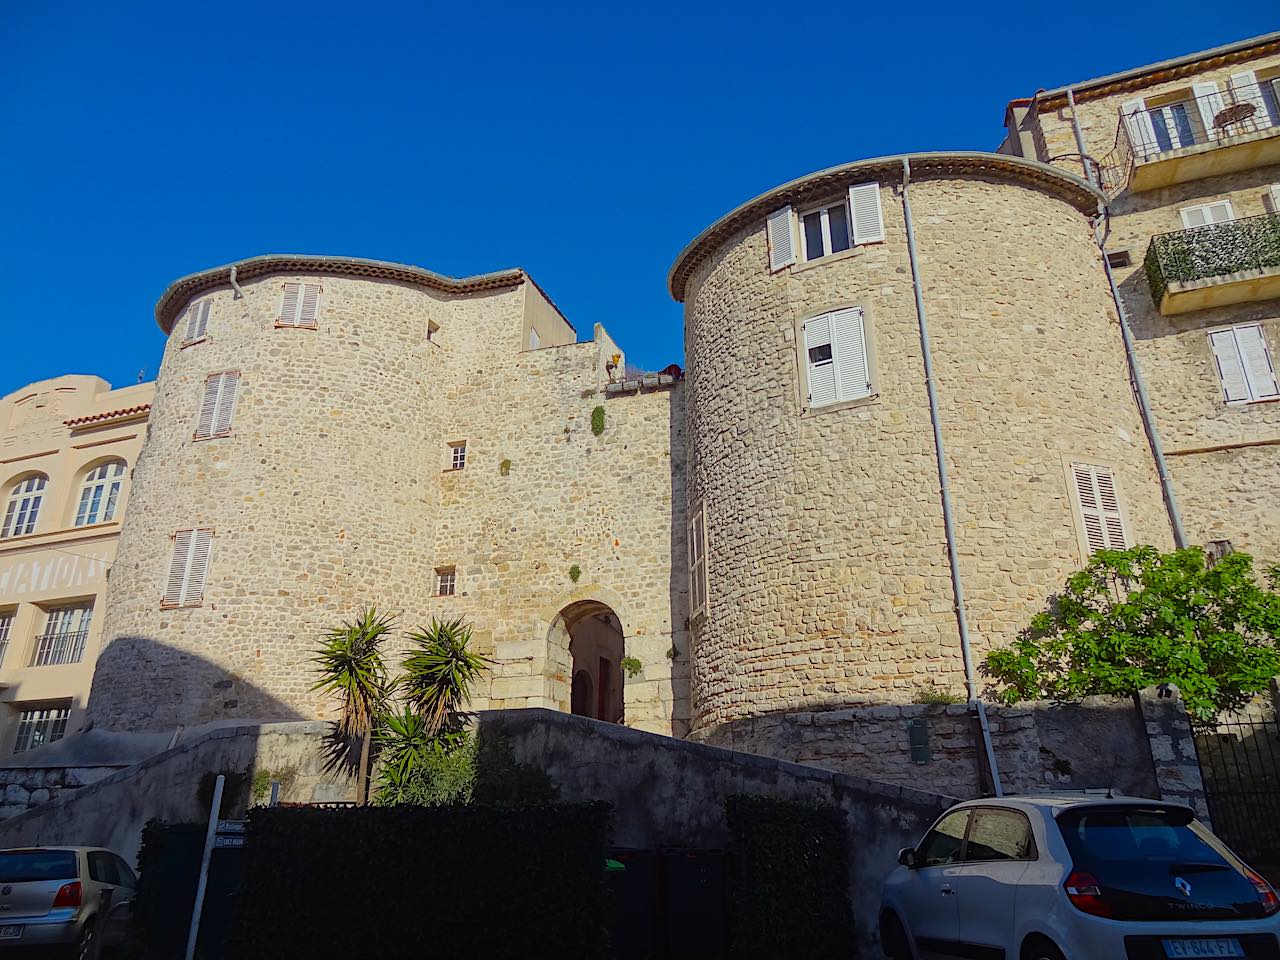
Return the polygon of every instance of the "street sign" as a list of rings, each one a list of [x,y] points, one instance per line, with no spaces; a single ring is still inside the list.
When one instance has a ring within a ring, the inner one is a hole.
[[[244,847],[246,838],[244,836],[232,835],[219,835],[215,837],[214,848],[219,849],[236,849]]]
[[[244,834],[246,830],[246,821],[242,820],[217,820],[216,832],[219,834]]]

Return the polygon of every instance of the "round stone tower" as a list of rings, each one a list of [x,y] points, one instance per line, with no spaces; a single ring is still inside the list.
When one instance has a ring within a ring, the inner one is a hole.
[[[434,487],[445,463],[449,424],[447,401],[466,378],[467,336],[487,337],[490,325],[520,329],[513,298],[524,278],[519,270],[458,281],[411,267],[348,258],[260,257],[175,281],[157,305],[157,320],[168,336],[145,445],[134,471],[130,516],[110,578],[104,641],[90,700],[90,716],[100,728],[146,730],[232,719],[276,720],[314,718],[322,709],[310,660],[323,633],[373,598],[410,625],[425,620],[435,575],[434,536],[439,500]]]
[[[688,491],[693,548],[692,680],[693,730],[708,737],[738,721],[791,711],[912,702],[924,689],[964,696],[962,660],[903,203],[904,157],[856,162],[795,180],[737,208],[694,239],[671,268],[670,291],[685,304]],[[976,663],[985,651],[1011,639],[1096,546],[1143,543],[1169,547],[1170,533],[1153,461],[1133,394],[1116,315],[1092,232],[1098,197],[1089,185],[1050,166],[992,154],[928,154],[910,157],[909,191],[968,624]]]

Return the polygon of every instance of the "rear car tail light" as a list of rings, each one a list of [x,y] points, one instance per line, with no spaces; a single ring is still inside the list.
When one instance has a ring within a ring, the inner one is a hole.
[[[80,881],[74,881],[62,885],[56,895],[53,904],[53,908],[66,907],[77,907],[81,905],[82,899],[82,887]]]
[[[1082,912],[1101,917],[1113,917],[1114,911],[1102,895],[1100,884],[1096,877],[1084,871],[1073,871],[1064,882],[1064,889],[1073,905]]]
[[[1265,917],[1280,911],[1280,898],[1270,884],[1252,869],[1246,869],[1246,875],[1255,888]]]

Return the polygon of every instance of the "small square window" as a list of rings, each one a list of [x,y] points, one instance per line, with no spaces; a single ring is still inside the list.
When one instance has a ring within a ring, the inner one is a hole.
[[[811,260],[850,249],[851,241],[847,204],[843,202],[801,213],[802,236],[805,260]]]
[[[455,568],[451,566],[436,569],[436,590],[435,592],[437,596],[451,596],[455,594],[456,582],[456,575]]]
[[[449,444],[449,464],[448,469],[453,470],[461,470],[465,468],[466,464],[466,441],[462,441]]]
[[[1132,262],[1131,254],[1129,250],[1119,250],[1107,254],[1108,263],[1113,268],[1131,266]]]

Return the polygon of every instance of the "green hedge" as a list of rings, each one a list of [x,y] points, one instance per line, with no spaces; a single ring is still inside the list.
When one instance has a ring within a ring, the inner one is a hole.
[[[545,805],[357,808],[257,808],[249,814],[246,867],[230,955],[247,960],[331,957],[378,958],[482,957],[491,960],[550,955],[588,959],[607,957],[607,909],[604,865],[611,810],[603,803]]]
[[[854,931],[849,895],[850,872],[849,843],[843,815],[833,807],[804,805],[755,796],[739,795],[728,798],[725,807],[734,848],[731,956],[745,960],[776,960],[780,957],[803,957],[807,960],[847,959],[855,954]]]

